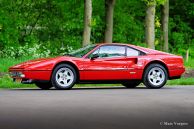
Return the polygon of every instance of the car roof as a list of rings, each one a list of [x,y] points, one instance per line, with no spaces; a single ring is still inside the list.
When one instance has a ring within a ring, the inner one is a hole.
[[[141,51],[147,54],[163,54],[161,55],[166,54],[164,55],[169,54],[169,53],[164,52],[156,50],[155,50],[148,48],[143,47],[130,44],[120,43],[97,43],[98,46],[109,45],[119,45],[128,46]]]
[[[145,53],[149,53],[148,52],[142,49],[141,50],[141,46],[139,49],[139,46],[134,45],[130,44],[120,43],[97,43],[98,46],[111,45],[115,45],[124,46],[128,46],[141,51]],[[145,47],[145,49],[146,49],[146,48]]]

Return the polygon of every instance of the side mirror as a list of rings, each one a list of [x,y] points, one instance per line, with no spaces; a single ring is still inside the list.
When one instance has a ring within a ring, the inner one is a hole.
[[[91,56],[91,60],[94,60],[100,56],[97,54],[95,54]]]

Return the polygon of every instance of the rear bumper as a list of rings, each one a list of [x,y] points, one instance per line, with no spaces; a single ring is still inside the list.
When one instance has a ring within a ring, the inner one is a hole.
[[[185,72],[185,68],[181,68],[177,69],[169,70],[169,79],[176,79],[180,78],[183,73]]]

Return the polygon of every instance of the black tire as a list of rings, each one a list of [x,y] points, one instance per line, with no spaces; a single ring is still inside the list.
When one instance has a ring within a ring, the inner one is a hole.
[[[71,65],[65,64],[61,64],[57,66],[54,70],[52,74],[51,81],[52,84],[56,89],[65,90],[71,89],[74,85],[77,79],[76,71],[75,70]],[[60,81],[59,82],[59,78],[57,81],[57,79],[59,75],[56,73],[59,72],[61,70],[62,72],[62,69],[66,69],[69,73],[68,73],[65,75],[63,75],[63,78],[62,79],[64,80]],[[72,79],[67,79],[67,77],[64,77],[65,76],[72,76]],[[65,83],[63,81],[65,81],[70,84],[67,84],[65,86]],[[69,83],[68,81],[69,80]]]
[[[134,88],[138,86],[141,82],[142,81],[128,81],[130,82],[125,82],[121,84],[127,88]]]
[[[143,82],[144,84],[147,88],[156,89],[162,88],[166,83],[168,78],[168,74],[167,71],[162,65],[158,64],[151,64],[145,69],[143,77]],[[155,71],[155,74],[153,74],[153,72],[151,71]],[[158,73],[157,71],[158,69]],[[159,72],[159,76],[158,74]],[[152,77],[152,73],[153,75]],[[155,84],[154,82],[155,80]]]
[[[35,85],[41,89],[44,90],[48,90],[53,87],[51,83],[49,82],[35,82]]]

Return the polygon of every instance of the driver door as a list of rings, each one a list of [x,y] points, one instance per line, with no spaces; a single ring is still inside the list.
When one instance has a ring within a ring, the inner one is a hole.
[[[81,80],[120,80],[129,79],[129,76],[127,60],[126,55],[126,48],[125,46],[115,45],[104,45],[106,46],[102,46],[91,54],[89,57],[84,60],[84,67],[82,73],[83,76],[82,76]],[[89,58],[95,54],[99,55],[97,56],[99,57],[95,59],[91,59]]]

